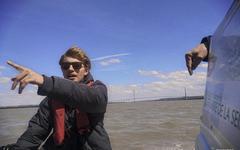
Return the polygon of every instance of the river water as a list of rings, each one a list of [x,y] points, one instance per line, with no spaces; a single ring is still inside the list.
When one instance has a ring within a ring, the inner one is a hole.
[[[178,100],[174,101],[155,101],[120,103],[112,103],[108,104],[107,112],[105,118],[105,128],[109,134],[113,150],[193,150],[196,136],[199,131],[200,118],[203,102],[202,100]],[[0,145],[3,145],[16,142],[16,140],[26,128],[28,121],[32,116],[36,112],[37,108],[19,108],[17,109],[0,109]]]

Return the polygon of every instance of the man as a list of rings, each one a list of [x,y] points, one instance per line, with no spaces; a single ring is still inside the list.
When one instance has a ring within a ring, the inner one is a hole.
[[[208,59],[210,44],[211,36],[206,36],[208,37],[204,37],[201,41],[202,42],[190,51],[185,54],[186,65],[189,73],[191,76],[193,73],[193,69],[194,71],[201,62],[202,61],[208,61]]]
[[[38,94],[46,97],[41,103],[37,112],[30,121],[27,129],[15,144],[7,145],[1,149],[26,150],[40,149],[53,150],[110,150],[111,148],[109,137],[104,128],[103,120],[108,100],[107,95],[107,88],[101,81],[94,81],[90,73],[91,64],[89,59],[82,49],[76,47],[72,47],[66,51],[66,53],[60,58],[59,62],[64,78],[56,77],[55,76],[49,77],[40,74],[29,69],[9,61],[7,63],[14,68],[21,72],[13,79],[12,90],[14,90],[19,83],[19,95],[28,84],[33,84],[38,86]]]

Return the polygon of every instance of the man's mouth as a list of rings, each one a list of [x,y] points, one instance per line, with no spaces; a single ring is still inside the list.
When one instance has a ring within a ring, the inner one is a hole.
[[[76,75],[68,75],[68,77],[67,75],[68,79],[73,80],[76,78]]]

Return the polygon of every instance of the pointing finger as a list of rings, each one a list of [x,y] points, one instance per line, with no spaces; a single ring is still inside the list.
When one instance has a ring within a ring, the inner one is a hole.
[[[7,64],[11,66],[17,70],[19,71],[23,71],[25,68],[24,67],[17,64],[11,61],[7,61]]]
[[[192,54],[189,54],[189,53],[185,55],[186,64],[189,74],[192,75],[193,74],[192,67]]]
[[[12,79],[13,83],[11,89],[12,90],[14,90],[18,84],[18,81],[13,78]]]
[[[28,83],[32,81],[32,79],[31,78],[27,78],[25,79],[20,82],[20,86],[19,87],[18,93],[21,94],[23,90],[27,85]]]
[[[20,82],[18,93],[19,94],[21,94],[23,90],[27,84],[22,82]]]

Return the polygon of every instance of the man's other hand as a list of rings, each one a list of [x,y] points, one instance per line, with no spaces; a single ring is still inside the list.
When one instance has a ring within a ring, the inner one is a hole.
[[[204,44],[200,44],[198,45],[190,51],[189,52],[185,54],[186,65],[189,73],[191,75],[193,74],[193,70],[195,70],[199,64],[200,64],[203,59],[207,57],[208,53],[207,49]]]

